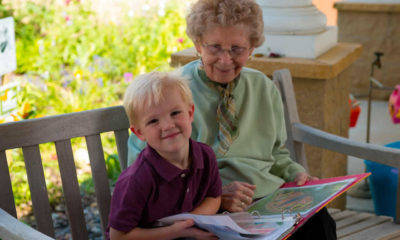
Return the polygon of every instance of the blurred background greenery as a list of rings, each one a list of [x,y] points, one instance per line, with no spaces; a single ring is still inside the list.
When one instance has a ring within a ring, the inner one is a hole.
[[[125,88],[136,75],[154,70],[164,71],[170,69],[169,63],[171,53],[190,47],[192,43],[185,34],[185,14],[190,1],[168,0],[105,1],[101,0],[60,0],[10,1],[0,0],[0,18],[11,16],[14,17],[17,58],[17,71],[4,76],[4,82],[19,81],[21,88],[17,95],[19,111],[11,116],[13,121],[111,106],[120,104]],[[30,197],[22,154],[19,150],[6,151],[13,184],[14,193],[19,215],[29,214]],[[43,162],[47,183],[50,187],[49,197],[53,205],[60,201],[60,182],[57,159],[53,144],[46,144],[41,147]],[[74,139],[76,147],[74,151],[77,163],[82,191],[89,193],[93,191],[87,153],[83,147],[84,139]],[[105,144],[105,155],[111,185],[120,173],[114,141],[106,134],[101,138]],[[115,7],[112,12],[108,7]],[[0,119],[0,123],[7,120]]]

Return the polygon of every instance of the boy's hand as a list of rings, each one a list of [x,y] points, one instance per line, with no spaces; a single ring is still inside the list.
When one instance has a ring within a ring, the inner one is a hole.
[[[219,238],[213,234],[213,233],[205,231],[195,227],[194,225],[194,221],[191,219],[186,219],[188,220],[179,221],[175,222],[171,227],[173,227],[175,232],[179,233],[177,237],[189,237],[200,240],[214,240]]]

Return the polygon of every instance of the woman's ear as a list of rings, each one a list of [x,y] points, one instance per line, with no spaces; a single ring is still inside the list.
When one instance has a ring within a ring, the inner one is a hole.
[[[197,54],[201,56],[202,54],[202,49],[200,41],[196,41],[195,46],[195,48],[197,52]]]
[[[145,138],[142,133],[140,129],[135,127],[136,126],[132,125],[130,127],[131,130],[140,140],[145,141],[146,141]]]
[[[255,48],[253,47],[249,49],[249,57],[251,57]]]

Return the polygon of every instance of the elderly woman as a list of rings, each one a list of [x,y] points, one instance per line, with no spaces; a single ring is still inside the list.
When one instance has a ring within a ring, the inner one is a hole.
[[[182,67],[182,74],[189,79],[195,105],[192,139],[209,144],[216,153],[219,166],[219,170],[223,185],[223,191],[221,209],[233,212],[243,211],[254,199],[261,198],[277,189],[286,181],[295,181],[300,185],[313,178],[305,170],[302,166],[290,159],[288,150],[284,147],[286,136],[283,107],[279,93],[273,82],[262,73],[256,70],[244,67],[254,49],[264,42],[262,12],[259,5],[253,0],[198,0],[192,7],[187,17],[187,33],[194,43],[200,59],[189,63]],[[324,208],[312,218],[293,235],[291,239],[336,239],[335,222]],[[144,144],[131,135],[129,142],[129,164],[134,160]]]

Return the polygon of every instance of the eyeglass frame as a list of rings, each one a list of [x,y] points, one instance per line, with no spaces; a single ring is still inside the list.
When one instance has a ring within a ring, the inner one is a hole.
[[[234,46],[229,49],[226,49],[222,48],[220,44],[212,44],[202,43],[202,46],[212,55],[217,56],[221,56],[225,51],[233,58],[235,58],[243,56],[245,52],[251,49],[252,48],[238,46]],[[241,50],[244,50],[239,53],[235,53],[235,49],[234,48]],[[214,50],[210,49],[210,47],[212,47],[216,49]]]

